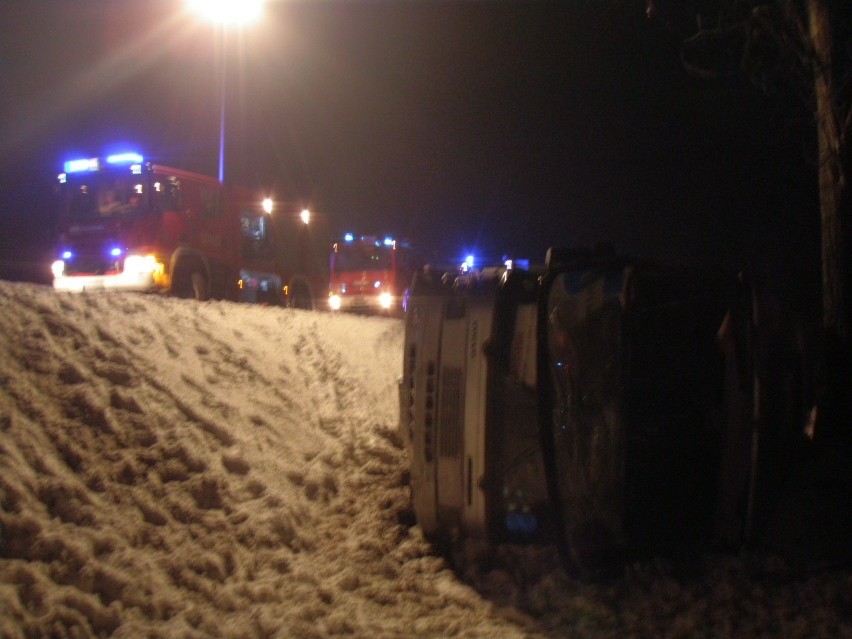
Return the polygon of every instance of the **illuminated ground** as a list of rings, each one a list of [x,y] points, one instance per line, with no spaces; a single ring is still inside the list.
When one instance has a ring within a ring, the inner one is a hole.
[[[468,548],[457,571],[423,539],[408,507],[407,462],[396,428],[403,323],[399,320],[130,295],[59,296],[46,286],[0,282],[0,636],[7,637],[474,637],[849,637],[852,582],[848,572],[790,579],[780,563],[765,560],[749,566],[734,557],[711,557],[685,575],[660,562],[630,566],[620,578],[585,584],[562,573],[551,549]]]

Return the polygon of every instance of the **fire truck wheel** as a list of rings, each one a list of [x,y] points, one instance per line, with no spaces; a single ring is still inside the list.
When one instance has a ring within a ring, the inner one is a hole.
[[[192,295],[196,301],[206,301],[209,297],[206,277],[201,273],[195,270],[190,276],[190,280]]]
[[[288,301],[288,307],[306,310],[312,310],[312,304],[310,295],[307,289],[302,285],[296,285],[293,292]]]

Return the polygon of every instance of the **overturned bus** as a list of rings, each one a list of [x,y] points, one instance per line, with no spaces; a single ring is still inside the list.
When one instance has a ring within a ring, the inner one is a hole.
[[[463,274],[423,270],[414,276],[405,327],[403,375],[400,381],[400,432],[410,454],[412,502],[418,523],[430,538],[452,542],[464,537],[480,537],[495,542],[556,542],[568,569],[593,572],[641,555],[695,550],[713,544],[742,544],[753,522],[756,472],[740,459],[755,455],[749,409],[752,375],[748,352],[748,294],[739,278],[664,267],[611,254],[549,250],[544,266],[527,270],[496,268]]]

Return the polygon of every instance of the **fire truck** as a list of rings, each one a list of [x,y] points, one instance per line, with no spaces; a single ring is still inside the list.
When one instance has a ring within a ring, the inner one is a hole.
[[[296,214],[273,212],[273,201],[248,190],[206,176],[146,161],[140,154],[134,152],[70,160],[59,175],[60,201],[56,259],[52,266],[54,288],[58,291],[76,292],[102,290],[161,292],[196,300],[219,299],[284,305],[306,309],[314,308],[325,293],[328,276],[326,258],[329,235]]]
[[[406,296],[414,272],[424,264],[424,259],[410,244],[396,240],[391,237],[357,236],[347,232],[342,240],[334,243],[330,257],[329,308],[334,311],[342,310],[399,314],[404,311]]]

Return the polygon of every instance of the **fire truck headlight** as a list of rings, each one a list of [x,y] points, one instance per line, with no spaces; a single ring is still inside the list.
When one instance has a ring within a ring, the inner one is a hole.
[[[162,264],[158,263],[155,256],[151,255],[144,256],[138,255],[131,255],[126,258],[124,265],[124,272],[127,274],[141,274],[156,273],[162,270]]]
[[[331,310],[338,311],[341,307],[341,297],[335,294],[331,294],[329,298],[329,306]]]
[[[384,309],[390,309],[392,305],[393,299],[392,295],[388,292],[384,292],[379,295],[379,302],[380,306]]]
[[[54,278],[59,278],[63,276],[64,272],[64,260],[57,260],[52,263],[51,268]]]

